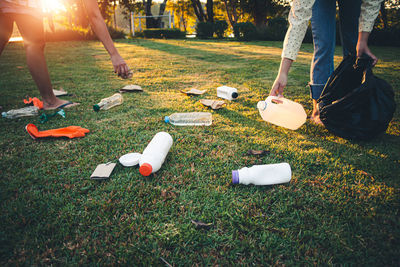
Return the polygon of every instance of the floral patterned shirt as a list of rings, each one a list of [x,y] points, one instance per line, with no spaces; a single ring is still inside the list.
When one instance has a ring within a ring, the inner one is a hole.
[[[315,1],[316,0],[293,0],[290,12],[288,18],[290,25],[286,34],[283,45],[282,58],[286,58],[295,60],[299,51],[307,29],[309,21],[312,15],[312,7]],[[383,0],[362,0],[361,11],[359,21],[359,32],[371,32],[376,18],[380,9],[380,5]],[[353,0],[346,0],[349,1]]]

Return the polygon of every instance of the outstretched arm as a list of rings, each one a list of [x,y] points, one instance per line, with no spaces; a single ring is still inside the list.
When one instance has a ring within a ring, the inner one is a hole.
[[[373,65],[377,64],[378,59],[370,50],[368,46],[368,39],[371,31],[372,31],[376,17],[378,16],[382,0],[362,0],[361,11],[359,21],[359,33],[357,47],[357,56],[359,57],[366,53],[369,56],[373,59]]]
[[[287,84],[289,70],[293,61],[294,60],[292,60],[288,58],[282,58],[281,64],[280,67],[279,72],[275,80],[271,90],[270,93],[271,96],[279,96],[279,97],[283,96],[283,91]]]
[[[283,96],[283,91],[287,84],[288,77],[288,73],[293,61],[295,60],[299,51],[306,32],[309,20],[312,14],[312,7],[315,0],[293,0],[288,19],[290,25],[287,31],[283,45],[282,58],[280,67],[279,72],[277,76],[270,92],[270,95],[275,96]]]
[[[114,45],[98,6],[97,0],[82,0],[84,4],[86,10],[91,24],[91,26],[96,35],[103,44],[105,48],[108,52],[111,58],[112,63],[114,67],[114,72],[123,78],[128,78],[130,74],[130,70],[123,58],[122,58]]]

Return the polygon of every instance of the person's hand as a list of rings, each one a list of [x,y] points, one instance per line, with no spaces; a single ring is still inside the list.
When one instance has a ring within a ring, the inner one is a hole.
[[[372,58],[373,61],[372,66],[375,66],[378,60],[378,59],[370,50],[367,44],[363,42],[359,42],[357,45],[357,57],[361,57],[364,53],[365,54]]]
[[[370,50],[368,46],[368,41],[369,33],[367,32],[361,32],[360,31],[356,49],[357,53],[357,57],[361,57],[364,54],[368,55],[373,61],[372,66],[375,66],[378,60],[378,59]]]
[[[283,95],[283,91],[287,84],[287,74],[283,73],[280,73],[275,80],[271,90],[270,93],[271,96],[275,96],[282,97]]]
[[[132,75],[132,73],[123,58],[119,55],[116,55],[111,57],[111,60],[114,67],[114,72],[118,74],[118,76],[119,76],[125,79],[130,78]]]

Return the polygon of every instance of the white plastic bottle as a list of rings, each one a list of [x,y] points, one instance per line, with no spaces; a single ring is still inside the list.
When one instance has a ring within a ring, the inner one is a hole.
[[[212,114],[208,112],[193,112],[189,113],[174,113],[169,116],[165,116],[164,120],[166,123],[170,123],[177,126],[210,126],[212,123]]]
[[[306,121],[307,115],[304,109],[301,104],[292,101],[282,97],[268,96],[266,100],[258,102],[257,107],[259,110],[261,116],[264,120],[273,124],[293,130],[295,130],[302,126]]]
[[[234,88],[226,86],[221,86],[217,88],[217,95],[218,97],[226,99],[231,101],[232,100],[236,99],[238,97],[238,93],[236,88]]]
[[[93,107],[94,111],[105,110],[107,110],[115,106],[119,105],[123,103],[123,96],[119,93],[117,93],[107,98],[102,99],[99,103],[94,105]]]
[[[248,185],[248,184],[261,185],[268,185],[286,183],[291,180],[291,166],[287,163],[278,163],[280,164],[255,165],[249,168],[247,167],[237,170],[232,171],[232,180],[233,184],[239,184],[237,183]]]
[[[10,110],[7,112],[2,112],[2,117],[10,119],[18,118],[20,117],[33,116],[38,115],[38,111],[39,109],[35,106],[30,106],[19,109],[14,109]]]
[[[151,141],[147,146],[143,152],[140,158],[139,163],[140,166],[139,171],[143,176],[148,176],[152,173],[157,172],[161,167],[173,143],[172,136],[165,132],[160,132],[155,135]]]

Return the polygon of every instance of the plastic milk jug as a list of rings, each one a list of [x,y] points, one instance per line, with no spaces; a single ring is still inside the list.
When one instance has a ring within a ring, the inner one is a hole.
[[[295,130],[302,126],[306,121],[307,116],[305,111],[301,104],[292,101],[282,97],[268,96],[266,100],[258,102],[257,107],[259,110],[261,116],[264,120],[273,124],[293,130]]]
[[[236,99],[238,96],[237,89],[235,88],[230,87],[226,86],[222,86],[217,88],[217,95],[218,97],[226,99],[231,101],[232,100]]]
[[[140,166],[139,171],[143,176],[148,176],[152,173],[157,172],[161,167],[173,143],[172,136],[165,132],[158,132],[153,138],[147,146],[143,152],[140,158],[139,163]]]
[[[212,123],[212,114],[208,112],[191,112],[187,113],[174,113],[169,116],[165,116],[164,120],[166,123],[170,123],[177,126],[210,126]]]
[[[107,98],[102,99],[99,103],[94,105],[93,107],[94,111],[105,110],[107,110],[115,106],[119,105],[123,103],[123,98],[121,94],[119,93],[117,93]]]
[[[286,183],[291,180],[291,166],[287,163],[278,163],[280,164],[257,165],[250,167],[245,167],[241,169],[232,171],[232,180],[233,184],[239,184],[237,183],[248,185],[248,184],[261,185],[268,185]]]

